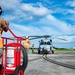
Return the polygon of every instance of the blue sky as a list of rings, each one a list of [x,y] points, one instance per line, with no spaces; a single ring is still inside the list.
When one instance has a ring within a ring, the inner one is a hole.
[[[65,47],[70,48],[75,46],[75,0],[12,0],[14,1],[10,0],[1,0],[0,2],[0,6],[2,6],[3,11],[4,11],[2,15],[1,14],[1,18],[3,18],[8,21],[10,25],[9,26],[12,31],[17,35],[19,36],[34,35],[51,35],[52,37],[54,46],[59,47]],[[10,37],[11,35],[8,31],[7,33],[3,33],[2,37],[3,36],[8,36]],[[55,38],[63,38],[67,39],[67,41],[63,41]],[[33,43],[37,42],[38,44],[38,40],[33,41],[31,42]]]

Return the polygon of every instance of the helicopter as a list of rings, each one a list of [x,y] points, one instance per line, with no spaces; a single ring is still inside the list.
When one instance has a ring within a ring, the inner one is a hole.
[[[45,38],[43,41],[42,39],[39,41],[39,45],[37,49],[38,50],[38,54],[54,54],[54,49],[55,51],[52,40],[50,35],[44,35],[42,36],[29,36],[29,40],[40,39],[40,38]],[[66,39],[60,38],[56,38],[61,40],[68,41]],[[34,51],[31,52],[34,54]]]

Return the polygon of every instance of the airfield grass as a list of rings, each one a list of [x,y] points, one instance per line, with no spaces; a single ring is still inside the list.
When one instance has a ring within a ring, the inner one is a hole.
[[[34,52],[38,52],[38,50],[36,49],[34,49]],[[28,52],[32,52],[32,48],[31,50],[30,48]]]
[[[55,52],[57,52],[68,53],[75,52],[75,50],[67,49],[56,49]]]
[[[63,53],[68,53],[75,52],[75,48],[74,50],[68,49],[57,49],[55,50],[54,51],[54,52]],[[38,50],[36,49],[34,49],[34,52],[38,52]],[[32,52],[32,49],[29,49],[29,52]]]

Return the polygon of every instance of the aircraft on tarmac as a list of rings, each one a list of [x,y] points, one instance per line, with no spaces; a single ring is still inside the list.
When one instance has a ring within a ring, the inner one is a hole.
[[[38,50],[38,54],[52,54],[50,53],[54,54],[54,49],[51,37],[50,35],[45,35],[41,36],[29,36],[29,40],[40,39],[41,38],[46,38],[42,40],[42,39],[39,41],[39,46],[37,50]],[[66,39],[60,38],[56,38],[61,40],[68,41]],[[34,53],[34,52],[33,51],[33,53]]]

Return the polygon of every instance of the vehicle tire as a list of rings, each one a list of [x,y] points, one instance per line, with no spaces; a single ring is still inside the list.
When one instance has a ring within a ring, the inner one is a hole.
[[[24,75],[24,70],[22,66],[17,66],[14,72],[14,75]]]
[[[0,64],[0,73],[1,75],[2,65],[2,64]]]
[[[22,66],[24,70],[26,69],[28,62],[28,55],[26,49],[25,50],[24,46],[22,46],[22,50],[23,56],[23,62]]]
[[[54,54],[54,51],[52,49],[52,54]]]
[[[40,54],[40,46],[38,49],[38,54]]]

